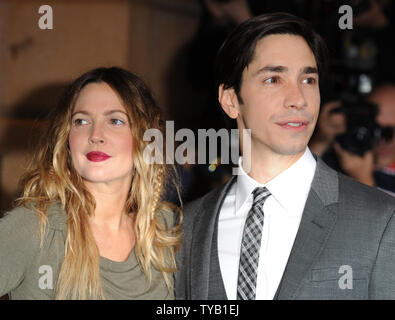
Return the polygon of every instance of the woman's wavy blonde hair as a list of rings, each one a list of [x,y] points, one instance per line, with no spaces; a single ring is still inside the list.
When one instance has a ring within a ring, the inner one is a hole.
[[[22,197],[18,199],[18,204],[33,208],[38,214],[40,222],[41,243],[43,243],[47,222],[48,207],[51,203],[60,202],[67,215],[67,233],[65,247],[65,257],[60,269],[56,293],[56,299],[104,299],[100,276],[100,255],[88,222],[88,217],[94,213],[95,207],[94,199],[73,167],[68,142],[73,108],[81,90],[90,83],[107,83],[120,97],[128,114],[133,140],[133,155],[134,173],[125,207],[126,211],[133,214],[136,237],[136,255],[146,277],[151,281],[151,266],[161,271],[168,289],[172,290],[171,272],[176,272],[175,253],[181,243],[181,230],[182,212],[163,201],[165,182],[172,180],[174,169],[160,163],[148,164],[143,158],[143,151],[150,142],[143,140],[144,131],[154,128],[164,133],[164,128],[160,110],[157,106],[148,88],[139,77],[123,69],[114,67],[95,69],[82,75],[68,87],[58,107],[49,117],[48,127],[29,169],[21,181],[24,188]],[[177,212],[176,226],[166,227],[161,212],[167,208]]]

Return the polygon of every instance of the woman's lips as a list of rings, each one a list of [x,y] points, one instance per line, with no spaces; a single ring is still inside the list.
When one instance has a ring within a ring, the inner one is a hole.
[[[107,154],[99,151],[91,151],[93,152],[89,152],[86,156],[89,161],[95,162],[99,162],[104,161],[111,157]]]

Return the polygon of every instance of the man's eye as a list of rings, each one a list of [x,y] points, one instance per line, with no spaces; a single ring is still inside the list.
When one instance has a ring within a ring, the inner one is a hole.
[[[316,84],[317,80],[315,78],[311,77],[305,79],[304,78],[303,83],[310,84]]]
[[[88,124],[88,121],[84,119],[74,119],[73,122],[74,125],[79,126]]]
[[[110,120],[111,124],[116,125],[122,125],[126,123],[122,120],[120,119],[119,119],[112,119]]]
[[[278,77],[272,77],[265,79],[264,82],[267,83],[271,84],[276,83],[279,81]]]

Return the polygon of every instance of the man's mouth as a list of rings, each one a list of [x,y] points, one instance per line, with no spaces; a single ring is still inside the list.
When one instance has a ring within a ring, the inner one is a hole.
[[[303,120],[304,121],[298,120],[289,120],[291,121],[287,121],[277,122],[276,124],[285,129],[287,129],[295,131],[301,131],[305,129],[307,127],[308,123],[307,121]]]
[[[286,125],[294,127],[299,127],[303,125],[304,124],[300,122],[296,123],[292,122],[288,122],[287,124],[286,122]]]

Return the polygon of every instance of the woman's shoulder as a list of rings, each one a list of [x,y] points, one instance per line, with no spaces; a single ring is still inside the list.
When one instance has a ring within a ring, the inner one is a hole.
[[[19,206],[6,213],[0,220],[0,295],[11,291],[13,297],[24,299],[29,296],[34,296],[40,298],[47,298],[47,294],[36,286],[40,276],[39,267],[46,265],[52,268],[59,266],[63,258],[62,246],[64,242],[64,234],[53,229],[60,229],[63,218],[63,212],[58,204],[50,204],[46,213],[47,221],[47,229],[43,238],[41,238],[41,227],[39,215],[33,206]]]
[[[39,222],[39,216],[33,205],[29,205],[25,206],[18,206],[7,212],[4,215],[0,220],[1,223],[11,225],[14,227],[20,227],[24,229],[37,229]],[[59,229],[63,230],[67,225],[67,217],[65,213],[60,204],[56,202],[49,205],[46,216],[47,216],[47,224],[49,228],[55,229]]]
[[[0,220],[1,223],[16,224],[20,224],[28,226],[31,226],[37,223],[37,213],[31,208],[23,206],[18,206],[7,212],[6,212]]]
[[[32,251],[34,247],[38,247],[39,239],[39,221],[37,217],[37,213],[32,209],[21,206],[19,206],[5,213],[3,217],[0,220],[0,241],[2,245],[5,245],[11,248],[19,248],[19,246],[29,247]],[[7,249],[1,246],[1,252]]]
[[[170,229],[179,221],[181,210],[180,212],[180,208],[171,203],[166,202],[162,202],[160,208],[158,211],[158,214],[163,221],[164,225],[165,225],[166,229]]]
[[[64,231],[66,231],[67,227],[67,215],[65,211],[62,207],[61,203],[57,202],[54,203],[53,203],[48,207],[48,211],[47,215],[48,219],[48,227],[54,229]]]

